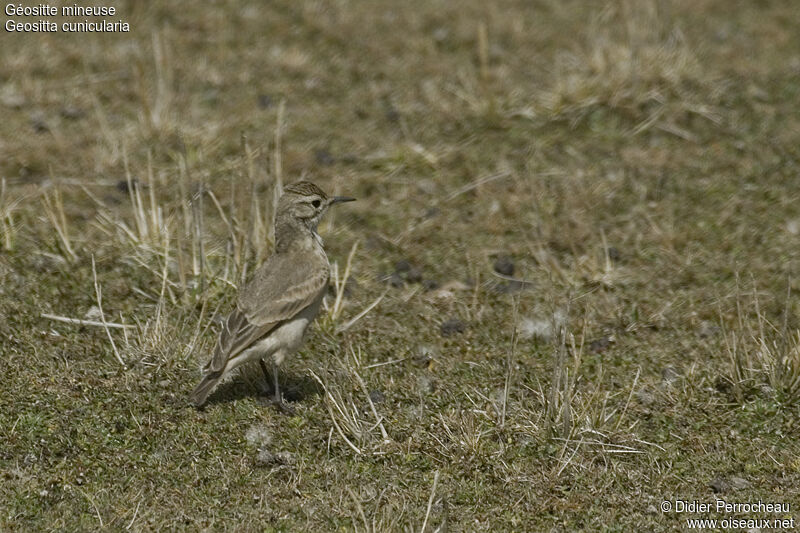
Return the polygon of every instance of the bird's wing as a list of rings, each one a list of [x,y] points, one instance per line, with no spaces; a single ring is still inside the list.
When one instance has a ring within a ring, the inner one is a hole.
[[[242,311],[237,306],[226,319],[219,337],[213,356],[203,369],[205,373],[222,373],[229,359],[246,349],[276,326],[278,323],[267,324],[262,326],[258,326],[250,322]]]
[[[329,269],[326,257],[313,249],[281,254],[275,254],[256,271],[252,279],[239,294],[238,307],[251,323],[262,326],[291,318],[314,301],[327,285],[329,277]]]
[[[266,335],[280,323],[291,318],[314,301],[327,285],[329,276],[328,260],[312,251],[287,254],[273,254],[254,274],[251,280],[240,290],[236,308],[228,317],[222,330],[213,356],[205,368],[206,372],[222,372],[228,360],[241,352]]]

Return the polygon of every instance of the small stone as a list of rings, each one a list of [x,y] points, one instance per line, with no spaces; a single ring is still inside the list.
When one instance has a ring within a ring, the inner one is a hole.
[[[86,114],[84,110],[78,107],[74,106],[64,106],[60,111],[61,117],[71,120],[77,120],[85,117]]]
[[[425,178],[426,179],[421,179],[415,183],[418,190],[424,194],[431,196],[435,195],[437,191],[436,183],[434,180]]]
[[[743,490],[751,487],[751,483],[745,479],[740,477],[734,477],[729,478],[729,483],[732,490]]]
[[[412,283],[419,283],[422,279],[422,275],[421,270],[413,266],[406,274],[405,278],[407,282]]]
[[[425,219],[429,219],[433,218],[437,216],[441,213],[441,209],[434,207],[430,208],[428,208],[425,212],[424,217]]]
[[[31,125],[36,133],[44,133],[49,131],[50,129],[46,121],[43,113],[39,112],[31,113],[30,121]]]
[[[382,403],[386,401],[386,397],[382,392],[377,389],[369,391],[369,398],[372,403]]]
[[[427,291],[431,291],[437,289],[439,286],[438,282],[434,280],[428,279],[426,279],[422,281],[422,283],[423,288]]]
[[[84,319],[87,320],[100,321],[102,318],[102,314],[98,306],[93,305],[89,309],[84,316]]]
[[[407,260],[401,260],[395,263],[395,271],[398,273],[404,273],[410,271],[412,267],[411,266],[410,262]]]
[[[259,449],[256,457],[255,462],[257,466],[269,466],[275,464],[276,460],[275,455],[271,453],[268,449]]]
[[[540,338],[544,340],[548,340],[552,338],[552,323],[549,321],[522,317],[517,325],[517,333],[522,340],[529,340],[535,338]]]
[[[466,326],[464,322],[457,318],[450,318],[441,324],[440,331],[442,336],[446,337],[465,332]]]
[[[425,345],[420,347],[417,352],[413,356],[411,360],[414,365],[420,367],[424,367],[431,368],[436,355],[436,350],[429,346]]]
[[[593,353],[602,353],[608,349],[615,340],[613,336],[605,336],[590,342],[589,347],[589,351]]]
[[[727,379],[721,376],[717,376],[714,382],[714,389],[721,393],[725,394],[729,392],[732,387],[732,383]]]
[[[522,340],[540,339],[547,342],[551,340],[556,332],[566,324],[566,313],[562,310],[558,309],[554,313],[551,318],[541,318],[537,317],[533,318],[526,317],[522,317],[517,324],[517,333]]]
[[[726,492],[731,488],[729,483],[725,479],[721,478],[716,478],[710,482],[709,485],[713,492],[718,493],[722,493]]]
[[[127,180],[120,180],[117,182],[116,187],[120,192],[128,194],[132,188],[134,190],[139,189],[140,185],[139,180],[134,178],[129,181]]]
[[[387,105],[384,114],[387,120],[393,123],[398,122],[400,118],[400,114],[392,105]]]
[[[296,456],[292,452],[284,451],[273,453],[265,446],[258,448],[255,460],[255,464],[258,466],[290,466],[296,463]]]
[[[722,493],[732,491],[744,490],[751,487],[751,483],[745,479],[736,476],[732,476],[728,480],[720,477],[713,479],[709,485],[715,493]]]
[[[670,384],[676,381],[681,376],[680,372],[671,366],[666,366],[668,367],[663,368],[661,373],[662,377],[662,382],[667,383],[665,384]]]
[[[468,284],[462,282],[457,280],[452,280],[443,284],[441,287],[442,290],[450,291],[452,292],[468,290],[470,288]]]
[[[510,257],[506,256],[499,256],[495,261],[493,267],[495,271],[499,274],[506,276],[513,276],[515,270],[515,266],[513,261]]]
[[[335,159],[328,150],[324,149],[318,149],[314,152],[314,156],[317,163],[322,166],[329,166],[335,163]]]
[[[768,92],[762,88],[756,85],[751,83],[747,88],[747,94],[752,98],[764,102],[769,101],[770,97]]]
[[[620,252],[617,248],[612,246],[612,247],[607,248],[606,252],[609,259],[614,262],[619,262],[621,258],[621,256]]]
[[[652,405],[655,401],[654,395],[648,391],[644,390],[641,390],[635,393],[638,400],[643,406],[648,407]]]
[[[432,297],[442,299],[449,299],[454,297],[456,292],[469,289],[469,286],[464,283],[457,280],[453,280],[446,282],[431,293]]]
[[[275,454],[275,458],[279,464],[286,465],[292,465],[296,463],[296,458],[294,454],[290,452],[286,451],[282,451]]]
[[[253,425],[246,431],[245,438],[250,445],[259,448],[265,448],[271,443],[272,437],[268,427],[261,425]]]
[[[418,389],[420,393],[427,394],[431,394],[435,392],[436,388],[436,383],[434,379],[428,376],[418,376],[417,383]]]
[[[258,97],[258,105],[260,109],[266,109],[270,108],[273,104],[273,100],[271,96],[267,94],[260,94]]]
[[[772,399],[776,398],[777,391],[772,387],[769,384],[763,383],[759,388],[762,395],[767,398]]]
[[[201,98],[201,102],[206,105],[210,107],[214,107],[218,104],[219,100],[220,93],[219,89],[215,88],[210,88],[202,92]]]
[[[379,404],[384,402],[385,400],[385,396],[383,392],[379,390],[375,389],[376,390],[372,390],[369,394],[370,400],[375,404]]]
[[[23,107],[26,103],[24,96],[15,92],[5,91],[2,93],[0,93],[0,103],[4,106],[13,109],[19,109]]]

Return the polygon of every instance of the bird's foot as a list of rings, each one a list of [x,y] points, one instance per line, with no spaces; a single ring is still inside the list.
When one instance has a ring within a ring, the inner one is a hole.
[[[283,414],[289,416],[293,416],[295,413],[295,409],[287,403],[281,399],[279,400],[273,400],[272,404],[273,404],[278,411]]]
[[[289,416],[293,416],[295,413],[295,409],[281,398],[278,398],[271,394],[269,395],[258,398],[258,403],[263,406],[273,406],[276,410],[282,414]]]

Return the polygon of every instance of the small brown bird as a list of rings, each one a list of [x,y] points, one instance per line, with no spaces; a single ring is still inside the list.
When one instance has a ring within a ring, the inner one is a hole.
[[[331,205],[356,200],[349,197],[328,197],[315,183],[300,181],[285,188],[279,200],[275,222],[276,243],[274,252],[263,265],[256,270],[251,279],[239,292],[236,307],[226,319],[212,358],[203,368],[204,377],[191,394],[191,402],[198,407],[202,406],[221,379],[235,368],[247,362],[258,360],[268,380],[268,372],[263,359],[269,357],[272,361],[272,375],[274,382],[274,400],[279,407],[283,407],[278,381],[277,366],[288,356],[298,349],[308,326],[317,315],[329,282],[329,264],[317,227],[322,217]]]

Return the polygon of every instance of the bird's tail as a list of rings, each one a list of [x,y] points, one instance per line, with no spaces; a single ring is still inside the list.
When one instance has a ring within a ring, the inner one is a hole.
[[[203,405],[222,377],[222,372],[211,372],[205,376],[202,380],[192,392],[190,395],[190,401],[198,408]]]

